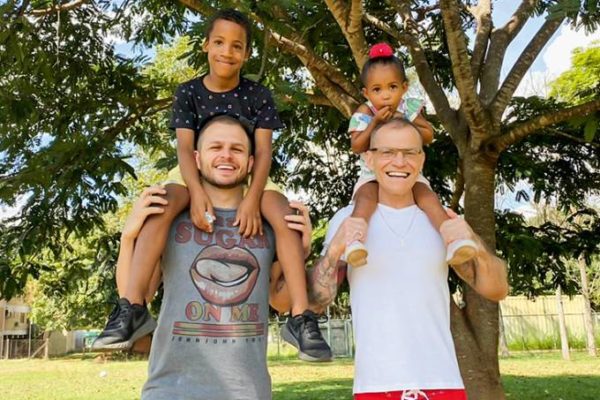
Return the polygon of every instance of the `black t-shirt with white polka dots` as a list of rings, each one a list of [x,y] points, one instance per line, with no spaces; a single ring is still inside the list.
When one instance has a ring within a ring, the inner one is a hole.
[[[255,128],[261,128],[274,130],[283,128],[270,92],[267,88],[257,83],[242,77],[238,86],[228,92],[213,92],[206,88],[203,82],[204,75],[179,85],[175,95],[170,125],[170,129],[184,128],[193,130],[197,133],[203,119],[216,114],[226,113],[245,120]]]

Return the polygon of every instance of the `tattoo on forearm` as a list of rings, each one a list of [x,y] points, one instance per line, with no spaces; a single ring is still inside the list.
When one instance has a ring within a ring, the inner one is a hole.
[[[309,286],[308,290],[309,294],[309,300],[311,303],[320,305],[324,307],[330,304],[336,297],[338,286],[338,279],[337,266],[338,260],[328,255],[324,255],[317,263],[309,275]]]

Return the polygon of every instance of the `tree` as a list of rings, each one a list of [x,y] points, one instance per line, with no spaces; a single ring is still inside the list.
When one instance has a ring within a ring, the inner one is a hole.
[[[494,26],[491,0],[459,2],[455,0],[390,2],[367,0],[250,1],[130,0],[111,7],[110,1],[32,2],[9,1],[1,10],[3,25],[0,45],[9,50],[0,54],[0,151],[3,157],[1,202],[13,204],[21,197],[25,203],[20,215],[4,223],[2,241],[5,257],[0,264],[1,293],[12,293],[22,286],[23,278],[39,270],[27,260],[46,245],[57,249],[70,233],[87,231],[101,222],[97,216],[116,207],[114,196],[124,191],[113,179],[132,172],[123,161],[123,142],[133,142],[147,147],[158,146],[161,138],[147,133],[160,128],[152,117],[168,107],[168,100],[158,94],[168,88],[163,81],[139,74],[141,60],[127,60],[102,42],[108,31],[116,30],[127,39],[148,45],[166,42],[176,35],[189,32],[192,42],[191,63],[197,67],[205,62],[199,49],[203,26],[216,7],[233,6],[249,14],[255,24],[254,54],[245,69],[273,90],[287,128],[276,140],[275,174],[294,189],[305,189],[321,219],[350,198],[355,158],[348,156],[347,118],[362,101],[358,76],[370,44],[384,40],[407,50],[407,60],[413,65],[436,113],[430,119],[439,127],[438,141],[429,149],[427,167],[436,191],[458,208],[463,197],[465,217],[491,248],[498,246],[502,254],[511,260],[511,278],[520,277],[524,287],[534,274],[560,268],[549,240],[540,245],[530,237],[522,219],[507,212],[494,213],[494,195],[499,181],[509,189],[522,180],[531,185],[535,199],[552,198],[562,207],[581,207],[585,196],[599,187],[599,140],[585,141],[582,128],[567,121],[599,111],[600,99],[595,95],[575,106],[555,99],[514,98],[515,90],[548,40],[564,22],[596,30],[598,19],[597,0],[522,0],[505,26]],[[497,361],[498,305],[484,300],[468,288],[463,288],[466,307],[452,306],[452,327],[462,373],[471,399],[504,399]],[[503,80],[500,75],[507,49],[531,16],[544,14],[545,20]],[[550,239],[554,232],[549,226],[538,231],[538,238]],[[461,103],[453,107],[446,95],[455,92]],[[539,255],[552,262],[540,265]],[[466,32],[475,31],[472,44]],[[293,161],[292,173],[284,168]]]

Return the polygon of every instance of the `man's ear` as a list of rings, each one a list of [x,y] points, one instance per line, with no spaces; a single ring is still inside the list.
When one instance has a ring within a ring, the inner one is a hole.
[[[202,44],[202,51],[206,53],[208,52],[208,38],[205,38]]]
[[[249,175],[252,171],[252,170],[254,163],[254,156],[250,155],[248,161],[248,173]]]
[[[196,150],[194,150],[194,156],[197,168],[199,171],[201,168],[200,157],[200,153]]]
[[[368,168],[372,171],[374,171],[373,165],[374,163],[373,154],[374,153],[370,151],[366,151],[365,156],[365,162]]]

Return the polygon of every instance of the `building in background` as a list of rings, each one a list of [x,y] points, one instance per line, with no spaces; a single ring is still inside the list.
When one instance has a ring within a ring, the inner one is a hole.
[[[9,340],[28,339],[30,328],[29,314],[31,309],[25,302],[23,298],[19,297],[15,297],[9,301],[4,300],[0,300],[0,358],[6,358],[5,355],[7,347],[5,343]]]

